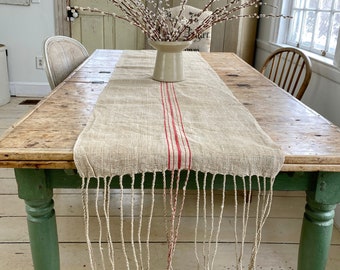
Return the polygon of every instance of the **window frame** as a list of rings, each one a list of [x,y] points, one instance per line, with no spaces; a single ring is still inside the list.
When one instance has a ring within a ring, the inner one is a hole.
[[[337,43],[338,45],[335,50],[334,54],[328,53],[325,54],[320,50],[309,48],[302,46],[298,46],[292,42],[288,42],[288,34],[290,27],[290,21],[292,20],[282,20],[282,18],[276,28],[276,32],[277,34],[274,38],[277,43],[281,44],[285,44],[293,47],[297,47],[301,49],[309,52],[314,54],[318,56],[317,58],[323,58],[327,59],[334,60],[334,62],[339,64],[338,66],[337,64],[338,68],[340,64],[340,46],[339,47],[340,39],[340,27],[339,30],[338,39]],[[283,0],[285,1],[280,1],[281,3],[280,2],[281,13],[289,15],[292,14],[293,8],[293,0]]]

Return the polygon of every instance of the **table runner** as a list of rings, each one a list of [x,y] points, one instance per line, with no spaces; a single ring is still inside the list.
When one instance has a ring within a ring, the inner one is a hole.
[[[111,79],[99,97],[93,112],[84,130],[80,135],[74,147],[74,160],[78,171],[83,180],[84,189],[86,189],[85,179],[101,179],[105,182],[104,197],[108,198],[108,182],[115,176],[119,176],[121,188],[123,189],[123,175],[131,175],[133,180],[135,174],[142,173],[143,177],[148,172],[162,172],[164,177],[167,171],[172,172],[172,184],[182,170],[188,171],[186,179],[193,173],[201,172],[214,175],[233,176],[235,182],[238,175],[245,182],[247,177],[270,178],[272,186],[275,177],[283,165],[284,157],[280,149],[262,130],[253,117],[235,97],[205,60],[197,52],[184,52],[185,81],[176,83],[155,82],[151,77],[155,59],[155,51],[144,51],[124,51],[117,64]],[[171,186],[174,191],[169,191],[170,209],[170,221],[166,226],[168,242],[168,269],[172,269],[172,258],[174,254],[181,214],[185,198],[186,185],[184,184],[182,200],[177,199],[179,187]],[[272,193],[268,192],[260,206],[260,195],[257,207],[257,221],[253,252],[248,268],[255,269],[256,255],[260,240],[261,231],[264,222],[269,213]],[[217,246],[208,263],[201,263],[196,250],[196,256],[199,265],[206,269],[212,269]],[[249,209],[244,205],[242,223],[244,231],[248,221]],[[133,247],[133,259],[137,267],[144,264]],[[243,247],[236,256],[238,268],[242,268]],[[104,200],[104,211],[109,228],[109,212],[108,201]],[[84,205],[85,221],[88,220],[87,198],[85,194]],[[88,237],[91,263],[94,269],[93,255],[91,255],[91,242]],[[109,244],[112,267],[114,268],[113,249]],[[219,231],[221,219],[219,219],[216,237]],[[124,252],[129,269],[129,260]],[[244,233],[240,242],[244,243]],[[149,264],[145,269],[151,269]],[[237,226],[235,220],[235,232]]]

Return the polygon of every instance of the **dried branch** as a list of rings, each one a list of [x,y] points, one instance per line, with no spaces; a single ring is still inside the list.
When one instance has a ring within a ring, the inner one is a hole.
[[[263,5],[275,7],[272,3],[266,3],[261,0],[209,0],[203,9],[193,14],[188,18],[183,15],[187,4],[187,0],[181,0],[179,14],[175,16],[169,11],[170,5],[169,0],[145,0],[145,5],[143,0],[109,0],[119,11],[121,15],[90,7],[72,7],[78,11],[82,11],[93,12],[111,16],[126,21],[140,29],[150,40],[159,41],[175,41],[179,40],[186,41],[192,40],[198,37],[205,31],[217,23],[243,18],[292,18],[281,14],[244,14],[240,11],[255,7]],[[200,16],[209,10],[210,14],[203,19],[199,20]],[[215,2],[223,3],[220,7],[213,7]],[[186,35],[182,34],[190,28],[190,32]]]

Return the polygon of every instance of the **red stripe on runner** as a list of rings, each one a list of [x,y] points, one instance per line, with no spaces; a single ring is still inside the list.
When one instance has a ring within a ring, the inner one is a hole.
[[[169,83],[166,83],[166,88],[167,96],[169,104],[171,120],[172,127],[174,134],[175,141],[177,149],[177,159],[178,157],[177,164],[179,170],[181,167],[181,156],[182,152],[181,147],[179,141],[177,129],[175,122],[175,118],[172,101],[169,90]]]
[[[163,112],[163,120],[165,136],[166,138],[167,148],[168,154],[167,152],[168,159],[168,163],[167,165],[168,169],[172,169],[170,167],[171,162],[170,153],[171,152],[170,147],[170,140],[168,132],[167,123],[167,113],[165,101],[166,103],[166,101],[163,88],[163,83],[160,83],[160,89],[161,97]]]
[[[192,158],[192,154],[188,138],[187,137],[184,127],[183,119],[181,109],[179,105],[175,89],[174,84],[172,84],[172,89],[175,101],[176,106],[178,113],[178,118],[183,136],[185,141],[185,143],[183,142],[184,146],[185,144],[188,151],[188,158],[186,157],[185,161],[186,165],[188,161],[187,169],[190,170],[191,168]],[[186,150],[185,153],[186,155]]]
[[[167,162],[168,169],[173,171],[177,164],[177,169],[182,169],[184,168],[190,170],[192,162],[192,154],[188,139],[185,131],[182,113],[177,96],[175,89],[175,85],[172,83],[161,83],[160,88],[161,100],[163,112],[163,122],[165,135],[166,139],[167,149],[168,153],[167,154],[168,161]]]

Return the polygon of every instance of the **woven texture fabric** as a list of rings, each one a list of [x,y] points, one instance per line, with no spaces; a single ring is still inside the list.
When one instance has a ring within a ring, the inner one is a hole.
[[[197,52],[184,52],[185,81],[177,83],[161,83],[151,79],[155,58],[155,51],[125,51],[118,62],[111,80],[101,94],[86,127],[77,140],[74,150],[74,158],[79,174],[83,177],[109,177],[120,175],[181,169],[187,169],[225,175],[275,177],[282,166],[284,157],[280,149],[263,131],[249,112],[234,96],[205,60]]]
[[[120,229],[122,249],[126,264],[126,269],[130,269],[130,264],[134,264],[137,269],[153,269],[158,266],[150,266],[150,258],[155,255],[149,253],[149,241],[152,230],[152,210],[148,218],[147,235],[147,258],[142,253],[140,233],[142,229],[144,209],[142,200],[139,214],[135,218],[134,189],[141,188],[144,197],[144,177],[147,172],[153,172],[152,191],[153,197],[156,177],[156,172],[163,172],[163,183],[170,182],[170,188],[163,184],[163,204],[165,233],[168,244],[168,252],[164,255],[167,270],[175,270],[173,262],[186,194],[186,189],[190,174],[196,174],[197,191],[197,217],[195,231],[195,255],[198,269],[214,269],[214,263],[217,250],[219,234],[222,223],[224,198],[221,205],[219,217],[215,224],[211,218],[211,233],[207,227],[206,180],[208,173],[213,174],[212,189],[213,192],[216,174],[224,174],[223,190],[226,184],[226,175],[232,175],[235,189],[234,233],[235,237],[235,264],[238,269],[243,269],[243,258],[250,204],[246,204],[246,195],[243,199],[242,214],[242,222],[238,222],[238,206],[236,176],[241,176],[245,195],[246,176],[257,176],[257,186],[261,191],[260,184],[262,177],[270,178],[269,192],[259,192],[256,209],[256,224],[253,245],[247,269],[256,269],[256,257],[260,245],[262,228],[270,211],[272,196],[273,180],[283,164],[284,157],[278,146],[264,133],[250,113],[245,108],[233,95],[218,76],[199,54],[194,52],[184,52],[184,58],[186,78],[182,83],[163,83],[152,80],[155,57],[155,51],[125,51],[120,57],[111,80],[101,94],[86,127],[77,140],[74,150],[74,159],[79,173],[82,177],[82,196],[84,211],[84,222],[91,266],[95,270],[98,260],[103,266],[107,254],[113,270],[117,259],[112,244],[110,214],[110,184],[114,176],[119,176],[120,194]],[[100,235],[105,227],[109,239],[107,251],[103,246],[101,235],[98,241],[101,255],[99,261],[93,253],[90,235],[89,202],[89,182],[96,178],[97,186],[95,205]],[[197,248],[197,235],[199,224],[200,192],[203,188],[204,238],[202,255]],[[124,210],[124,186],[123,175],[131,175],[131,211]],[[126,211],[131,217],[131,232],[127,234],[133,237],[138,232],[138,239],[131,239],[130,245],[124,240],[127,236],[124,225]],[[182,190],[177,184],[182,170],[187,171]],[[135,176],[138,172],[142,174],[142,183],[140,187],[135,187]],[[100,220],[99,205],[104,207],[105,222]],[[198,172],[204,172],[203,187],[198,182]],[[104,183],[103,195],[99,196],[100,180]],[[166,171],[171,171],[171,178],[167,180]],[[216,243],[212,249],[212,240],[216,238]],[[127,246],[133,251],[131,255],[127,250]],[[104,198],[104,202],[100,202],[99,197]],[[151,210],[155,207],[153,199]],[[215,208],[212,200],[211,209]],[[240,238],[238,231],[243,231]]]

